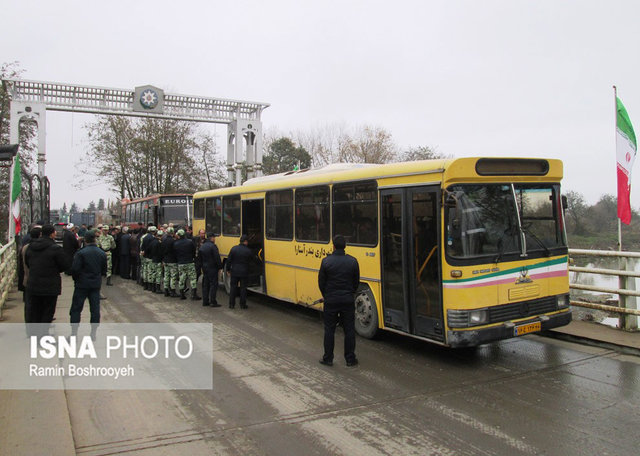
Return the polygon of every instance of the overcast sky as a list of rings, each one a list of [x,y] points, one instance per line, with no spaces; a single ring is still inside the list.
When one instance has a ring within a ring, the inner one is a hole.
[[[605,193],[615,194],[615,127],[613,87],[614,83],[640,135],[640,4],[637,0],[437,1],[263,0],[239,1],[78,1],[22,0],[3,2],[1,62],[19,61],[25,79],[129,89],[150,83],[172,93],[268,102],[272,105],[263,114],[263,127],[287,133],[336,123],[351,126],[372,125],[389,130],[400,149],[427,145],[451,156],[531,156],[563,159],[565,167],[564,189],[578,191],[594,204]],[[88,147],[82,126],[93,119],[88,115],[50,112],[47,116],[47,174],[51,181],[51,208],[75,201],[82,207],[101,198],[116,198],[100,185],[80,191],[71,186],[76,171],[73,166]],[[633,176],[632,206],[640,208],[640,169]],[[203,128],[224,137],[227,127],[210,125]]]

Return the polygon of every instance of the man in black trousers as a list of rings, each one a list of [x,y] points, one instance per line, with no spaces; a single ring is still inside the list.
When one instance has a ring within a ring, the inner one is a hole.
[[[355,294],[358,288],[360,279],[359,266],[355,258],[345,253],[346,241],[342,235],[336,235],[333,239],[334,250],[332,254],[326,257],[322,261],[318,277],[318,283],[324,302],[323,318],[324,322],[324,354],[319,363],[329,366],[333,365],[335,331],[338,321],[344,328],[344,355],[347,366],[354,366],[358,364],[355,352]]]
[[[240,290],[240,306],[243,310],[248,308],[246,303],[247,299],[247,284],[249,273],[249,266],[250,262],[253,257],[253,252],[248,246],[248,235],[242,235],[240,239],[240,243],[232,248],[229,253],[227,261],[228,263],[228,274],[230,274],[230,286],[231,284],[229,303],[229,308],[233,309],[235,306],[235,299],[238,294],[238,283]]]
[[[70,312],[70,323],[74,324],[80,323],[81,315],[84,305],[85,300],[89,298],[90,314],[90,323],[100,323],[100,291],[102,280],[102,276],[106,276],[107,272],[107,256],[105,252],[96,245],[95,234],[93,231],[88,231],[85,235],[85,246],[76,253],[71,269],[75,285]]]
[[[60,273],[69,270],[71,262],[61,246],[57,245],[55,241],[56,234],[53,225],[47,224],[42,227],[41,237],[30,243],[25,253],[25,264],[29,269],[29,275],[26,286],[29,297],[26,312],[26,323],[51,323],[55,314],[57,299],[61,292],[62,287]]]
[[[200,261],[203,273],[202,293],[203,301],[203,306],[220,307],[216,298],[218,287],[218,277],[219,271],[222,267],[221,260],[217,246],[215,244],[215,233],[212,232],[207,235],[207,238],[199,249],[198,257]]]

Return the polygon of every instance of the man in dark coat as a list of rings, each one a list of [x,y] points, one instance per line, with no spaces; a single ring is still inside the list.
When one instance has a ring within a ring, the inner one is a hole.
[[[243,310],[248,308],[246,303],[247,297],[247,284],[249,273],[249,266],[250,262],[253,257],[253,252],[248,246],[248,239],[247,235],[242,235],[240,239],[240,243],[232,248],[229,253],[227,261],[228,265],[227,273],[230,274],[230,291],[229,308],[233,309],[235,306],[235,299],[238,294],[238,283],[240,288],[240,306]]]
[[[212,232],[208,234],[207,238],[199,249],[199,257],[203,273],[203,282],[202,286],[203,306],[220,307],[217,302],[218,278],[219,271],[222,267],[222,264],[218,249],[215,243],[215,233]]]
[[[26,287],[29,298],[27,302],[26,323],[51,323],[54,316],[58,297],[61,293],[61,280],[60,273],[70,269],[70,262],[62,247],[55,243],[55,229],[53,225],[47,224],[42,227],[41,238],[32,241],[25,253],[25,265],[30,269]]]
[[[122,232],[119,243],[117,242],[118,255],[120,256],[119,266],[120,268],[120,274],[121,278],[126,279],[130,279],[130,241],[131,235],[127,226],[122,226]]]
[[[62,244],[63,250],[68,257],[70,265],[73,261],[74,255],[79,248],[79,244],[78,239],[75,232],[76,229],[73,223],[69,223],[64,229],[63,234]],[[71,270],[65,271],[67,275],[71,274]]]
[[[359,266],[355,258],[345,253],[346,242],[344,236],[338,235],[333,238],[334,252],[322,260],[318,278],[318,285],[324,300],[323,318],[324,322],[324,356],[319,362],[330,367],[333,363],[334,341],[336,325],[340,322],[344,330],[344,356],[348,367],[359,364],[355,354],[355,309],[354,304],[355,294],[358,288],[360,279]]]
[[[75,284],[70,313],[70,323],[79,323],[85,300],[89,298],[90,314],[90,323],[100,323],[100,291],[102,280],[102,276],[106,276],[107,272],[107,256],[105,252],[96,245],[95,233],[92,231],[87,231],[85,235],[85,247],[79,250],[75,256],[71,268],[72,274]]]

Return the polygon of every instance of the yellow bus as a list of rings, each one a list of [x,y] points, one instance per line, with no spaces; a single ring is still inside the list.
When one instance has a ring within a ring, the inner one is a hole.
[[[281,300],[321,309],[322,302],[316,279],[322,258],[331,253],[333,235],[345,235],[348,253],[359,261],[362,282],[356,297],[356,331],[369,339],[384,329],[452,347],[464,347],[533,333],[568,324],[572,320],[569,304],[568,257],[560,183],[563,171],[560,160],[512,158],[462,158],[377,165],[341,164],[250,179],[242,185],[201,192],[194,194],[194,231],[201,229],[219,234],[217,241],[223,261],[242,233],[248,235],[256,256],[249,289]]]

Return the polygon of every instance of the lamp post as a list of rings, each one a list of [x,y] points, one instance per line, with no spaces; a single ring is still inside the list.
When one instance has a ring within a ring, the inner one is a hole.
[[[13,169],[15,165],[15,161],[19,147],[18,144],[12,144],[10,145],[4,145],[0,146],[0,167],[9,167],[9,186],[8,217],[9,221],[8,226],[8,241],[15,239],[15,223],[12,211],[12,193],[14,177]]]

